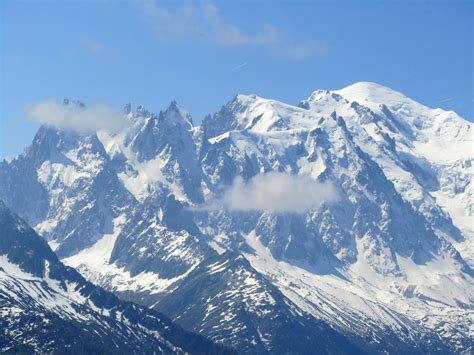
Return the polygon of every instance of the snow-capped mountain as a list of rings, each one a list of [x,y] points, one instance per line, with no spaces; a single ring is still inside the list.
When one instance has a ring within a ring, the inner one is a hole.
[[[173,323],[164,315],[132,303],[119,300],[116,296],[88,282],[75,270],[62,264],[44,240],[40,237],[22,220],[8,210],[0,200],[0,351],[7,353],[62,353],[66,352],[87,353],[106,353],[111,352],[134,353],[232,353],[231,350],[215,345],[200,336],[188,332]]]
[[[44,237],[67,265],[75,267],[88,279],[125,298],[161,311],[188,329],[245,352],[285,352],[323,349],[422,353],[471,352],[474,296],[473,161],[473,125],[453,112],[427,108],[397,92],[374,83],[358,83],[338,91],[316,91],[296,106],[251,95],[239,95],[195,127],[189,113],[175,102],[157,116],[140,107],[133,112],[128,104],[124,110],[124,128],[118,132],[80,133],[42,126],[30,147],[9,163],[0,163],[0,197]],[[248,189],[291,176],[283,203],[293,206],[313,181],[330,190],[310,197],[321,200],[304,210],[252,208],[252,200],[234,207],[227,193]]]

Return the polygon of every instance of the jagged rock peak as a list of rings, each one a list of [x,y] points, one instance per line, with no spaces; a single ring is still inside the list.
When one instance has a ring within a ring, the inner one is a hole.
[[[78,108],[82,109],[86,107],[85,104],[78,100],[71,100],[67,98],[64,98],[63,101],[63,106],[66,106]]]
[[[126,115],[130,114],[131,112],[131,103],[127,103],[124,107],[123,109],[123,113]]]
[[[186,128],[190,129],[194,126],[191,115],[184,107],[178,104],[176,100],[172,100],[167,109],[164,111],[163,116],[165,121],[170,123],[177,124],[184,124]]]

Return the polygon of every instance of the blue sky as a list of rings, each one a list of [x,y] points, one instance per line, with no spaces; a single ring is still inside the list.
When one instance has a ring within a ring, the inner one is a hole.
[[[164,109],[173,98],[190,111],[196,123],[207,113],[212,113],[238,93],[253,93],[295,104],[317,89],[338,89],[358,81],[374,81],[400,91],[429,106],[455,110],[466,118],[473,120],[473,6],[471,1],[274,1],[179,2],[139,1],[40,1],[2,0],[1,5],[1,47],[0,158],[16,156],[31,141],[39,125],[24,118],[27,106],[51,98],[61,101],[65,97],[80,100],[87,104],[107,103],[120,108],[129,101],[134,106],[142,104],[153,112]]]

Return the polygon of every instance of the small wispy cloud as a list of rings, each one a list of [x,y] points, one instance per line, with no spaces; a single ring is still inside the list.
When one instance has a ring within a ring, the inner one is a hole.
[[[337,191],[332,184],[327,182],[323,183],[316,181],[309,176],[305,175],[296,175],[278,172],[268,172],[268,173],[256,175],[246,183],[241,177],[236,178],[232,185],[225,190],[223,196],[217,200],[205,205],[197,207],[196,210],[218,210],[220,209],[242,211],[271,211],[277,213],[302,213],[312,208],[316,208],[320,206],[324,203],[328,203],[336,201],[338,197]]]
[[[237,71],[247,66],[248,64],[248,62],[243,62],[245,63],[242,63],[238,65],[231,69],[232,72]]]
[[[109,50],[109,47],[103,43],[95,39],[89,38],[81,38],[80,42],[81,46],[87,50],[88,51],[94,54],[101,54]]]
[[[320,43],[314,42],[304,44],[296,44],[288,45],[286,48],[285,46],[283,55],[288,57],[294,60],[302,60],[306,58],[313,57],[324,56],[327,52],[326,46]]]
[[[89,107],[81,106],[73,103],[66,105],[61,105],[52,99],[49,99],[29,106],[26,111],[28,118],[34,121],[51,126],[61,128],[82,132],[105,130],[107,131],[119,129],[125,122],[124,115],[107,104],[100,104]]]
[[[444,103],[449,102],[453,100],[453,98],[446,98],[441,100],[440,99],[439,103]]]
[[[174,6],[168,6],[159,5],[155,0],[137,0],[136,2],[148,18],[158,39],[162,41],[199,41],[225,47],[248,46],[261,47],[276,55],[283,56],[293,60],[299,60],[311,57],[325,55],[326,47],[322,44],[315,41],[296,41],[279,27],[269,23],[264,24],[250,32],[227,20],[221,13],[218,7],[212,3],[200,4],[190,4]]]

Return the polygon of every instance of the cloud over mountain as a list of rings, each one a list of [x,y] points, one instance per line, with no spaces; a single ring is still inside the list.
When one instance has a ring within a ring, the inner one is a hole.
[[[316,181],[307,175],[295,175],[287,173],[277,172],[269,172],[264,174],[260,174],[255,176],[246,183],[240,176],[236,178],[231,186],[225,190],[224,195],[218,200],[203,209],[224,209],[242,211],[270,211],[278,213],[288,212],[291,213],[302,213],[312,208],[316,208],[325,203],[329,203],[337,200],[338,195],[336,190],[332,184],[328,182],[321,183]]]
[[[52,99],[50,99],[34,104],[27,108],[27,115],[29,119],[44,124],[60,128],[70,129],[81,132],[104,130],[108,131],[120,128],[125,122],[123,115],[111,106],[104,104],[99,104],[87,107],[79,103],[64,104],[62,106]]]

